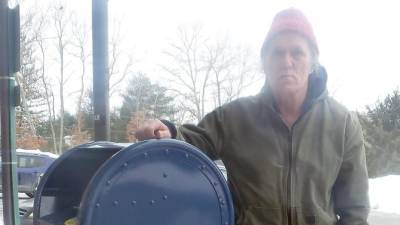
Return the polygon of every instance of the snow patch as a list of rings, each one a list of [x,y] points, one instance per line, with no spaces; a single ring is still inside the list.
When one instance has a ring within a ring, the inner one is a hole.
[[[383,212],[400,214],[400,175],[390,175],[386,176],[372,179],[369,180],[369,194],[370,200],[371,210]]]

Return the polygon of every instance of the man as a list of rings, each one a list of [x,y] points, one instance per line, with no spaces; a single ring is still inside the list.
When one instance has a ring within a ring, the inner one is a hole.
[[[183,125],[177,130],[174,125],[167,121],[151,120],[136,134],[140,140],[152,138],[178,138],[196,146],[213,159],[222,159],[228,171],[228,178],[236,209],[236,224],[243,225],[366,225],[369,210],[368,191],[368,179],[365,160],[364,145],[361,128],[355,115],[351,114],[347,109],[328,96],[326,89],[327,76],[325,70],[318,63],[318,46],[311,25],[301,12],[293,8],[284,10],[276,15],[261,50],[261,58],[266,78],[266,83],[261,93],[256,96],[239,99],[214,110],[210,113],[197,125]]]

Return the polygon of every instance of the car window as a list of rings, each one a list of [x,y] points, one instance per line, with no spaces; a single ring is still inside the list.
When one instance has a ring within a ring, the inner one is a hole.
[[[42,157],[32,156],[24,156],[20,155],[18,156],[17,157],[17,167],[20,168],[29,168],[40,167],[44,165],[44,160]]]

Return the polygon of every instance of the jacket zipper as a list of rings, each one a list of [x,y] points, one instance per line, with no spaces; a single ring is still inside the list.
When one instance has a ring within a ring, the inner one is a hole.
[[[293,157],[292,138],[293,136],[292,129],[289,130],[288,143],[289,163],[288,167],[287,186],[287,209],[287,213],[288,225],[293,225],[294,223],[293,219],[292,202],[292,175],[293,177],[292,171]]]
[[[293,207],[291,206],[294,206],[293,201],[294,203],[292,191],[293,193],[293,181],[292,164],[294,164],[293,153],[293,131],[295,126],[301,119],[305,114],[307,112],[303,112],[298,118],[292,125],[291,127],[288,127],[285,123],[283,119],[278,112],[274,109],[272,109],[278,116],[283,125],[287,128],[288,134],[288,145],[289,161],[287,177],[285,189],[286,193],[286,197],[284,194],[286,205],[284,208],[284,213],[285,213],[287,217],[286,222],[287,225],[295,225],[295,212]],[[312,104],[310,107],[311,108]]]
[[[293,124],[291,128],[290,128],[285,124],[283,119],[279,114],[278,112],[277,115],[279,115],[279,118],[284,125],[287,129],[288,133],[288,149],[289,159],[287,177],[286,184],[284,188],[284,197],[285,197],[284,201],[286,204],[286,206],[284,206],[284,215],[286,215],[286,223],[284,224],[290,225],[294,225],[294,219],[292,205],[292,185],[292,177],[293,151],[292,141],[293,139],[293,130],[294,126],[300,118],[300,116]]]

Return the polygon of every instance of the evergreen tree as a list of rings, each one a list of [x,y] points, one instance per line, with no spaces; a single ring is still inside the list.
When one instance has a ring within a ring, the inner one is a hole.
[[[384,176],[390,174],[400,174],[400,97],[399,90],[395,90],[382,101],[378,101],[373,107],[367,107],[367,114],[359,114],[360,121],[363,128],[366,145],[367,164],[370,177]]]
[[[173,98],[167,95],[167,88],[160,85],[152,83],[148,77],[140,73],[133,76],[128,82],[127,88],[122,96],[123,102],[119,112],[119,117],[115,113],[111,117],[112,129],[113,137],[118,141],[128,141],[128,134],[133,132],[135,130],[127,130],[127,125],[132,120],[136,120],[140,114],[143,122],[144,119],[157,118],[173,119],[173,115],[176,111],[173,102]]]

